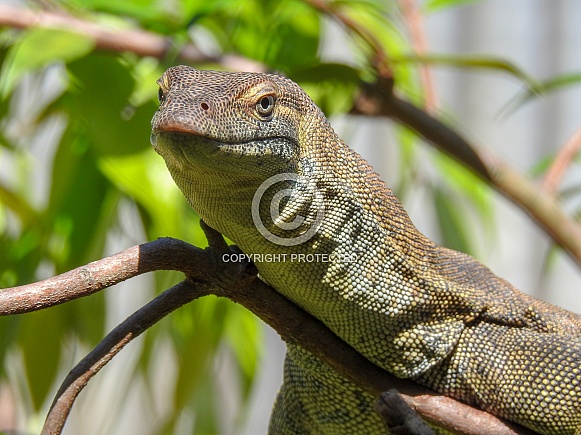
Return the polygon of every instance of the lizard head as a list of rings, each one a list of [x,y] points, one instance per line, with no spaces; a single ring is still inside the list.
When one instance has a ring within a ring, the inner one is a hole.
[[[243,228],[252,228],[251,206],[256,193],[269,180],[282,174],[294,176],[283,180],[264,194],[279,203],[281,195],[290,192],[290,199],[284,202],[287,212],[281,219],[292,220],[296,214],[303,213],[306,204],[311,204],[316,163],[324,160],[312,155],[314,150],[321,153],[324,147],[317,147],[317,142],[329,139],[334,133],[320,110],[300,87],[289,79],[274,74],[240,73],[198,70],[185,66],[169,68],[158,81],[160,106],[152,121],[151,141],[156,151],[163,157],[174,180],[194,208],[207,223],[229,236]],[[260,214],[269,213],[261,208]],[[320,128],[308,128],[320,124]]]
[[[169,68],[158,81],[160,106],[153,119],[151,140],[157,152],[163,156],[167,163],[204,172],[263,178],[285,171],[295,171],[300,157],[300,125],[317,115],[310,112],[318,110],[307,95],[293,82],[280,76],[270,74],[240,73],[196,70],[185,65]]]

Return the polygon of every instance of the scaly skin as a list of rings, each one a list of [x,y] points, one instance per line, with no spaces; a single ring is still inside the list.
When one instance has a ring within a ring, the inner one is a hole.
[[[399,377],[410,378],[437,391],[546,434],[581,434],[580,371],[581,363],[581,317],[520,292],[471,257],[436,245],[416,230],[402,206],[367,163],[339,139],[320,110],[298,85],[283,77],[265,74],[201,71],[181,66],[169,69],[160,80],[160,108],[153,119],[152,144],[165,161],[170,173],[192,206],[208,224],[236,242],[245,254],[271,254],[253,259],[263,280],[320,320],[365,357]],[[271,434],[305,434],[384,433],[384,427],[372,410],[373,397],[351,384],[303,349],[289,345],[284,380],[271,420]],[[265,180],[278,174],[293,174],[264,192],[259,207],[253,206],[255,194]],[[285,240],[264,236],[253,222],[253,207],[270,233]],[[280,205],[281,217],[272,219],[267,205],[272,201]],[[298,254],[320,254],[309,261],[298,261]],[[309,240],[301,240],[313,225],[317,229]],[[297,228],[292,225],[294,218],[305,219]],[[284,243],[298,237],[301,244]]]

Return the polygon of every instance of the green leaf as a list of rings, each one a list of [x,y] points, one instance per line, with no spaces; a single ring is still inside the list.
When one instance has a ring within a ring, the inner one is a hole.
[[[7,187],[0,183],[0,204],[1,204],[11,209],[20,219],[23,225],[27,227],[36,221],[38,217],[38,213],[31,207],[22,195],[18,195]]]
[[[516,65],[509,61],[498,57],[482,55],[472,55],[430,54],[422,55],[409,54],[405,55],[398,55],[394,56],[390,59],[394,64],[414,62],[425,64],[452,66],[461,68],[480,69],[485,69],[494,70],[508,74],[520,80],[527,88],[531,92],[537,92],[541,85],[536,79],[526,73]]]
[[[481,0],[429,0],[423,4],[422,8],[428,13],[432,13],[443,9],[475,3]]]
[[[410,51],[407,35],[402,34],[401,27],[394,20],[386,19],[386,16],[394,16],[399,14],[394,2],[376,1],[350,1],[333,2],[334,6],[341,4],[340,11],[375,39],[387,54],[390,59]],[[370,62],[376,55],[369,46],[362,38],[350,33],[345,50],[350,53],[352,61],[360,71],[364,80],[374,81],[377,73]],[[397,87],[411,98],[419,99],[416,68],[412,68],[410,63],[398,62],[391,65]],[[355,43],[351,44],[352,39]]]
[[[205,298],[196,301],[181,310],[172,313],[171,321],[177,353],[180,359],[180,363],[174,398],[177,408],[182,408],[190,403],[198,387],[203,385],[204,378],[208,377],[209,364],[213,357],[223,333],[224,325],[230,302],[219,298]]]
[[[417,145],[419,141],[417,134],[406,127],[399,124],[394,124],[394,132],[397,140],[399,151],[399,162],[398,167],[406,169],[401,170],[397,180],[397,184],[391,187],[400,200],[404,200],[408,193],[413,189],[414,185],[413,181],[417,175],[417,149]]]
[[[0,361],[5,362],[7,354],[15,344],[17,345],[20,339],[20,327],[24,317],[22,316],[4,316],[0,318],[0,331],[2,332],[0,335]],[[5,364],[0,364],[0,379],[4,379],[6,370]],[[0,249],[0,256],[2,255]]]
[[[195,227],[195,215],[176,186],[168,172],[163,161],[151,148],[143,153],[127,156],[107,156],[99,159],[98,164],[101,171],[118,189],[137,202],[148,213],[150,233],[152,237],[167,236],[182,238],[188,233],[184,230],[184,207],[190,212],[191,227]]]
[[[52,184],[44,220],[50,223],[48,251],[55,262],[56,271],[60,273],[97,258],[103,254],[103,248],[107,231],[115,211],[117,198],[110,183],[97,166],[97,159],[87,140],[73,123],[69,125],[56,152],[52,168]]]
[[[322,110],[328,116],[338,113],[344,113],[352,107],[353,102],[353,98],[360,82],[359,73],[356,69],[348,65],[332,63],[324,63],[308,67],[299,69],[290,73],[289,77],[301,85]]]
[[[10,48],[0,74],[0,98],[4,98],[10,94],[22,76],[26,73],[36,71],[50,64],[58,62],[68,62],[86,55],[93,50],[95,44],[91,38],[77,33],[59,29],[33,28],[26,32],[16,44]]]
[[[225,331],[226,336],[235,356],[241,374],[243,391],[244,396],[248,397],[257,370],[262,348],[261,345],[263,336],[258,318],[240,305],[231,305],[229,308],[229,313]]]
[[[531,100],[550,93],[566,89],[567,87],[581,85],[581,73],[575,73],[569,73],[552,77],[549,79],[542,81],[533,89],[527,89],[513,97],[505,106],[501,111],[506,114],[513,112]]]
[[[217,408],[214,404],[217,400],[216,386],[211,376],[206,376],[201,379],[192,401],[192,405],[195,405],[196,416],[192,433],[198,435],[215,435],[219,434],[218,425],[219,414]]]
[[[549,169],[555,158],[556,153],[552,153],[542,157],[538,159],[528,171],[531,176],[535,178],[540,177]]]
[[[28,313],[22,325],[19,337],[19,341],[23,354],[25,371],[32,397],[35,410],[39,410],[44,401],[57,373],[61,350],[61,342],[64,337],[65,327],[62,314],[63,307],[55,307],[51,309]]]
[[[439,227],[444,245],[449,248],[467,253],[471,253],[471,245],[465,218],[462,214],[462,209],[449,193],[436,186],[433,190],[433,198],[438,220]]]
[[[359,72],[354,68],[348,65],[336,63],[318,63],[318,64],[308,67],[295,70],[289,77],[299,82],[314,83],[330,82],[335,83],[346,83],[356,85],[359,83]]]
[[[212,32],[212,37],[222,45],[221,49],[226,52],[233,51],[241,55],[275,66],[277,70],[287,72],[295,68],[312,64],[318,62],[318,55],[320,32],[320,15],[302,1],[288,0],[282,2],[275,0],[226,1],[205,2],[213,7],[198,8],[199,21],[195,23]]]
[[[73,76],[77,88],[72,90],[69,95],[69,109],[73,115],[82,121],[87,130],[87,137],[91,145],[100,155],[127,155],[149,148],[150,118],[157,108],[153,101],[149,101],[138,107],[133,107],[130,103],[130,99],[136,86],[132,74],[132,70],[118,59],[112,56],[99,54],[81,59],[69,65],[69,70]]]
[[[492,208],[490,198],[490,188],[477,176],[471,171],[447,155],[439,152],[435,161],[442,179],[447,183],[449,189],[461,193],[463,199],[470,203],[475,209],[480,219],[485,223],[492,223],[493,219]]]
[[[159,19],[162,8],[162,2],[155,0],[125,0],[121,1],[101,0],[70,0],[66,2],[80,8],[90,8],[96,11],[101,11],[113,14],[119,16],[128,16],[136,19],[145,20],[150,20]]]
[[[267,30],[271,36],[268,43],[269,49],[266,53],[265,61],[271,65],[277,65],[278,69],[289,70],[298,66],[310,65],[318,61],[317,56],[319,41],[319,16],[303,2],[288,1],[280,3]]]

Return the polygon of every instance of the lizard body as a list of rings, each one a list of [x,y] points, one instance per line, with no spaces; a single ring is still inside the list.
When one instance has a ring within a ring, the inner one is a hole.
[[[160,107],[153,120],[152,143],[162,157],[179,188],[204,221],[237,243],[246,254],[261,254],[253,258],[263,281],[325,323],[336,334],[371,361],[399,377],[410,378],[433,389],[546,434],[581,434],[580,374],[581,362],[581,317],[520,292],[468,255],[440,247],[421,234],[413,225],[403,207],[366,161],[340,141],[322,112],[298,85],[283,77],[268,74],[203,71],[181,66],[170,68],[160,80]],[[283,382],[269,427],[272,434],[296,434],[383,433],[385,429],[373,410],[373,397],[351,384],[305,350],[289,344]],[[262,231],[256,225],[257,215],[263,223]],[[268,206],[277,203],[278,216]],[[256,201],[257,190],[263,197]]]

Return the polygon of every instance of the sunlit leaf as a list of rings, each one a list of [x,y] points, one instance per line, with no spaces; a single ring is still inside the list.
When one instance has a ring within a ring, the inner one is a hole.
[[[80,8],[89,8],[95,11],[100,11],[123,16],[129,16],[133,18],[142,20],[159,18],[161,12],[163,12],[160,2],[153,0],[126,0],[122,1],[100,0],[69,0],[70,4]]]
[[[437,219],[444,246],[466,253],[472,253],[472,246],[470,240],[468,228],[466,226],[467,222],[462,213],[462,209],[454,199],[445,190],[435,187],[432,192],[435,207],[437,215]]]
[[[478,177],[472,172],[445,154],[441,154],[435,159],[438,168],[443,180],[448,184],[449,188],[461,193],[463,197],[463,201],[471,204],[474,208],[482,221],[487,224],[491,224],[493,220],[492,217],[492,207],[490,199],[490,188]]]
[[[107,156],[99,159],[98,164],[100,169],[118,189],[139,203],[147,212],[151,220],[151,228],[154,236],[165,236],[182,237],[186,233],[182,227],[186,225],[195,227],[194,212],[191,213],[192,221],[184,225],[183,216],[184,207],[190,208],[169,174],[162,159],[152,149],[148,149],[144,153],[126,156]]]

